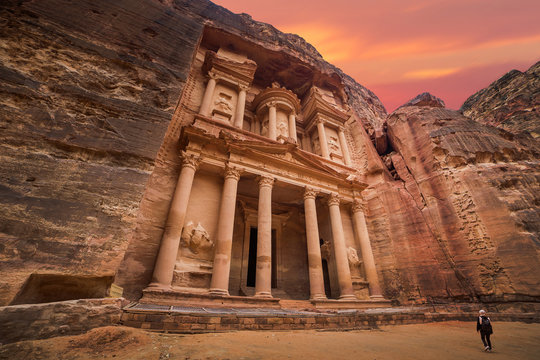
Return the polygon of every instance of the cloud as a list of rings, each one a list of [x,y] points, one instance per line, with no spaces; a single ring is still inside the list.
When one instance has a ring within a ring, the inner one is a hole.
[[[461,68],[439,68],[435,69],[425,69],[407,72],[403,74],[403,78],[410,79],[431,79],[443,77],[458,72]]]
[[[340,29],[327,24],[319,23],[300,23],[287,26],[283,26],[279,29],[284,32],[296,34],[302,37],[316,48],[326,61],[331,62],[335,62],[352,58],[351,47],[351,42],[355,41],[345,34]]]

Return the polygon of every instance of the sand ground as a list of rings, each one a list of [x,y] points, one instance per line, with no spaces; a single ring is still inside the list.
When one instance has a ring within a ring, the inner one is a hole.
[[[402,360],[413,359],[489,359],[540,360],[540,324],[510,323],[495,323],[493,340],[494,352],[485,354],[474,323],[456,322],[426,324],[391,326],[386,326],[376,330],[346,331],[242,331],[222,333],[187,335],[162,334],[124,327],[107,327],[95,329],[83,335],[59,337],[45,340],[19,342],[0,347],[0,359],[123,359],[154,359],[158,360],[171,359],[338,359]]]

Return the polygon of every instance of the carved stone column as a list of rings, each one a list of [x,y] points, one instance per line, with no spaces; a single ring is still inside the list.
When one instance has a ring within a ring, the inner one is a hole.
[[[318,225],[315,200],[317,193],[312,189],[306,187],[304,195],[304,204],[306,227],[307,246],[309,271],[310,289],[310,298],[314,300],[326,299],[322,266],[321,253],[320,249]]]
[[[259,186],[258,219],[257,259],[256,272],[255,297],[272,297],[271,292],[272,261],[271,256],[272,241],[271,237],[272,215],[271,203],[272,199],[272,190],[274,179],[270,177],[262,176],[258,178]]]
[[[216,244],[213,266],[213,271],[209,293],[221,295],[229,295],[228,289],[229,283],[232,242],[234,224],[234,220],[236,204],[237,188],[241,173],[239,169],[227,165],[225,171],[225,179],[222,194],[217,227]]]
[[[291,138],[293,138],[295,143],[297,142],[296,122],[296,116],[292,111],[289,115],[288,121],[289,123],[289,133]]]
[[[352,300],[356,299],[353,290],[349,264],[348,260],[343,227],[339,204],[340,204],[340,199],[337,194],[331,194],[328,200],[328,204],[330,213],[330,219],[331,223],[335,257],[336,263],[339,287],[340,287],[340,300]]]
[[[373,254],[365,220],[364,211],[362,204],[359,200],[355,200],[352,206],[353,220],[354,228],[359,241],[367,279],[369,283],[370,297],[382,298],[382,291],[379,282]]]
[[[243,128],[243,124],[245,107],[246,93],[248,88],[247,87],[243,85],[239,85],[239,92],[238,96],[236,109],[235,114],[234,126],[241,129]]]
[[[268,108],[269,110],[269,118],[268,131],[268,135],[270,139],[275,141],[277,138],[277,113],[276,104],[274,103],[270,103]]]
[[[210,116],[211,104],[214,93],[216,85],[217,79],[216,75],[212,73],[209,73],[209,80],[207,84],[201,105],[200,109],[199,114],[206,116]]]
[[[327,159],[330,159],[328,145],[327,139],[325,131],[324,122],[320,120],[317,124],[318,133],[319,137],[319,140],[322,156]]]
[[[340,146],[342,150],[345,165],[351,165],[351,160],[347,142],[346,139],[343,127],[340,127],[338,133],[340,144]]]
[[[149,287],[154,287],[169,288],[172,282],[174,269],[178,253],[180,241],[194,176],[200,160],[199,156],[188,154],[182,151],[182,168],[177,183],[169,211],[166,223],[154,269],[152,281]]]

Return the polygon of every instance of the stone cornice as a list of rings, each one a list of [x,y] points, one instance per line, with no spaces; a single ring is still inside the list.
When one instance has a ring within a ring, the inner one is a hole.
[[[231,82],[239,86],[247,87],[252,83],[257,66],[257,65],[254,61],[247,59],[243,62],[234,61],[223,57],[212,51],[206,51],[205,60],[203,67],[203,72],[207,72],[211,76],[215,76],[219,79],[229,80]]]

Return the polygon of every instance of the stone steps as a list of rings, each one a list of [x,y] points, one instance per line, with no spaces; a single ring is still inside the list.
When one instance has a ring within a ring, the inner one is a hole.
[[[121,319],[121,325],[151,330],[178,333],[194,333],[239,330],[308,330],[312,329],[327,330],[373,329],[386,325],[395,325],[424,323],[444,321],[464,321],[471,322],[473,327],[477,316],[477,312],[436,313],[400,308],[373,309],[361,311],[357,310],[347,310],[327,312],[321,312],[287,309],[243,308],[205,308],[169,307],[153,309],[149,303],[142,306],[135,305],[125,309]],[[495,321],[511,321],[540,322],[540,316],[536,313],[490,313],[491,319]]]

